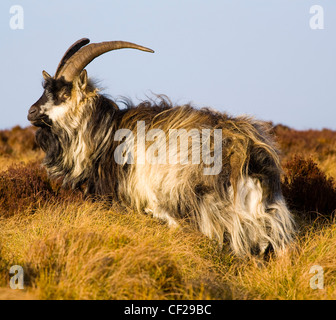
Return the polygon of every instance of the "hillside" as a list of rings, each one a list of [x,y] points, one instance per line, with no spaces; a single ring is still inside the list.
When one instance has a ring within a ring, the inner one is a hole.
[[[333,214],[336,206],[336,132],[329,130],[298,131],[278,124],[273,130],[282,152],[282,160],[284,171],[282,187],[288,204],[294,214],[299,226],[296,242],[283,256],[265,261],[256,260],[245,261],[232,256],[225,247],[221,252],[216,244],[183,223],[179,229],[169,229],[167,225],[144,214],[137,214],[116,204],[111,207],[101,201],[85,199],[80,192],[62,189],[59,182],[49,180],[44,169],[40,165],[43,155],[34,142],[34,129],[16,127],[11,130],[0,131],[0,299],[225,299],[336,299],[336,228]],[[24,271],[24,290],[13,290],[9,288],[9,268],[13,265],[21,265]],[[318,264],[324,269],[324,290],[310,288],[310,268]]]

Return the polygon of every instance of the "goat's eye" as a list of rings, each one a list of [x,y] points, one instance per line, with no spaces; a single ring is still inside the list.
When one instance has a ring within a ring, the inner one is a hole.
[[[69,98],[69,94],[65,92],[62,92],[59,97],[61,98],[59,99],[65,100]]]

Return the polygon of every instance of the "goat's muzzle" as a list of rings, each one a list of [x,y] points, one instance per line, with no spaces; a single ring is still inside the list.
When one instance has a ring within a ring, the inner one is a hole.
[[[37,127],[42,127],[49,126],[50,128],[51,124],[50,119],[45,115],[40,113],[40,108],[35,104],[29,108],[27,119],[31,122],[31,124]]]
[[[36,120],[37,117],[39,112],[38,107],[37,108],[34,104],[29,110],[27,119],[32,122]]]

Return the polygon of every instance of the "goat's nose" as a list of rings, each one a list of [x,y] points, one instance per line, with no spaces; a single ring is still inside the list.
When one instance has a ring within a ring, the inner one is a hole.
[[[29,121],[35,120],[34,119],[38,113],[38,108],[36,106],[32,106],[29,110],[28,115],[28,117],[27,117]]]
[[[36,106],[32,106],[29,111],[29,114],[32,115],[36,113],[37,113],[38,109]]]

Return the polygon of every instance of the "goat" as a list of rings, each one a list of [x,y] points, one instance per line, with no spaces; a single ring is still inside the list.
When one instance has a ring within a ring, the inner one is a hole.
[[[126,100],[126,108],[120,109],[116,102],[102,95],[87,75],[85,68],[91,61],[105,52],[125,48],[130,48],[154,53],[151,49],[128,42],[116,41],[89,44],[89,39],[83,38],[72,45],[61,59],[54,77],[43,71],[44,91],[41,97],[29,110],[28,119],[37,128],[36,140],[46,155],[43,162],[51,178],[63,178],[63,184],[85,189],[86,194],[105,196],[137,211],[149,213],[173,226],[178,225],[179,219],[184,219],[208,237],[222,243],[228,242],[233,253],[240,256],[262,255],[270,250],[278,256],[293,239],[295,224],[282,195],[280,181],[281,169],[278,151],[268,124],[245,116],[234,117],[208,109],[195,109],[191,105],[173,106],[169,99],[162,98],[157,101],[143,101],[137,106]],[[175,159],[174,163],[167,163],[167,139],[174,137],[178,143],[168,153]],[[188,161],[195,154],[202,154],[202,160],[192,162]],[[209,158],[216,165],[210,168]]]

